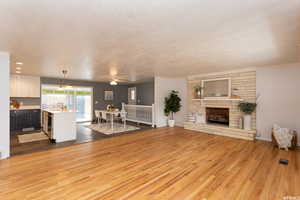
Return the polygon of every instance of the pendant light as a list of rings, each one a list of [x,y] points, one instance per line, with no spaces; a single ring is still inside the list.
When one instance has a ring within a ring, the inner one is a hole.
[[[70,89],[73,87],[70,85],[64,84],[68,71],[66,70],[62,70],[63,77],[64,78],[60,80],[59,90],[60,88],[61,90],[64,89]]]

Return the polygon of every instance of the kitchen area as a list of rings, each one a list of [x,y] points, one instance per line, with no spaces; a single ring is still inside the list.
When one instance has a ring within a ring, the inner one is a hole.
[[[50,104],[42,104],[43,98],[43,89],[42,91],[41,77],[12,74],[10,77],[10,121],[11,143],[11,154],[16,155],[28,152],[33,152],[37,150],[44,149],[60,145],[67,142],[68,143],[76,141],[77,134],[76,133],[77,126],[76,119],[76,111],[68,108],[63,102]]]
[[[149,92],[154,94],[154,82],[150,83],[143,83],[136,85],[116,84],[112,82],[102,82],[68,79],[67,75],[68,71],[64,70],[58,72],[56,77],[43,77],[28,75],[19,70],[25,67],[17,64],[14,73],[10,75],[10,148],[11,156],[35,152],[60,147],[88,142],[120,135],[140,129],[144,129],[152,127],[148,125],[136,124],[140,120],[135,119],[129,123],[124,122],[129,118],[123,118],[117,114],[112,118],[112,113],[103,111],[111,111],[107,108],[112,105],[116,111],[123,109],[123,104],[128,102],[133,98],[129,94],[134,93],[135,103],[145,104],[149,104],[146,109],[151,110],[151,104],[154,102],[147,102],[144,100],[153,99],[148,97]],[[95,114],[100,112],[107,114],[102,114],[101,121]],[[139,92],[132,92],[131,88],[137,88]],[[127,109],[132,108],[127,106]],[[106,119],[103,118],[107,115]]]

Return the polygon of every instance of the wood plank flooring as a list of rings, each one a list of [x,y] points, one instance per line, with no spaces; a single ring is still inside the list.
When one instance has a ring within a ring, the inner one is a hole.
[[[300,196],[300,150],[286,152],[273,148],[270,143],[259,141],[247,141],[189,131],[181,128],[158,128],[92,142],[65,147],[24,155],[16,156],[9,159],[0,161],[0,200],[18,199],[23,200],[29,199],[46,200],[65,200],[70,199],[91,200],[95,199],[108,200],[114,199],[153,200],[160,199],[165,200],[172,199],[176,200],[195,199],[231,200],[235,199],[248,200],[272,200],[281,199],[285,196]],[[284,158],[290,161],[288,166],[278,164],[279,158]]]
[[[119,136],[125,134],[129,134],[135,132],[133,131],[123,132],[110,135],[106,135],[102,133],[93,130],[85,126],[87,126],[91,124],[88,122],[86,123],[81,123],[77,124],[77,139],[73,141],[62,142],[58,143],[52,143],[48,140],[37,141],[28,143],[22,143],[24,144],[19,143],[18,136],[19,135],[35,133],[33,132],[15,132],[11,133],[10,138],[10,151],[12,156],[16,155],[20,155],[30,153],[47,150],[57,148],[88,142]],[[135,123],[129,122],[126,124],[128,124],[139,127],[141,130],[151,129],[152,127],[148,125],[137,124]],[[39,131],[34,131],[37,132],[41,132]]]

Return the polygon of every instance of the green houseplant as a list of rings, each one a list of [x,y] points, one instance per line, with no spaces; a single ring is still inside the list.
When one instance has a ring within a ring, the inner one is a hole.
[[[165,105],[164,112],[166,116],[171,117],[168,120],[168,124],[170,127],[174,127],[175,123],[174,117],[174,113],[180,111],[181,105],[181,99],[178,95],[178,91],[172,90],[170,94],[166,97],[165,98]]]
[[[257,103],[244,102],[240,102],[242,103],[239,103],[239,107],[240,109],[244,114],[243,120],[244,124],[244,129],[247,130],[251,130],[251,126],[252,122],[251,115],[255,110],[257,106]]]

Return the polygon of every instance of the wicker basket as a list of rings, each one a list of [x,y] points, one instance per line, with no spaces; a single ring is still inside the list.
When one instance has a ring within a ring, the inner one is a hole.
[[[293,131],[294,136],[293,137],[291,143],[291,147],[288,149],[295,149],[297,146],[297,132],[295,131]],[[272,130],[272,144],[273,142],[274,146],[279,147],[279,146],[274,136],[274,132]]]

